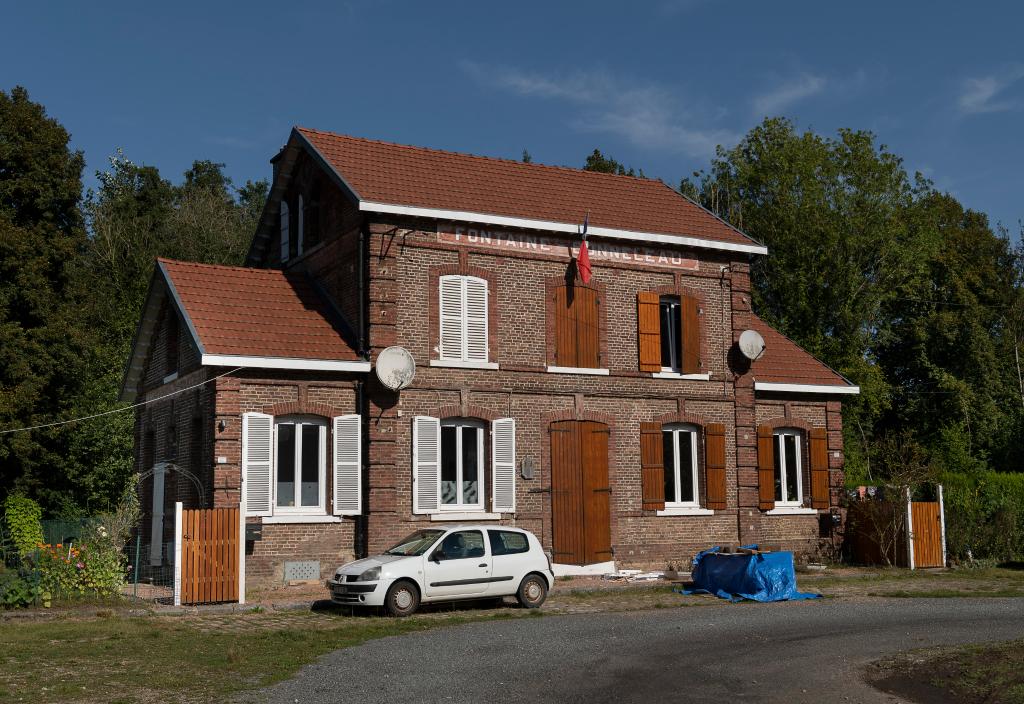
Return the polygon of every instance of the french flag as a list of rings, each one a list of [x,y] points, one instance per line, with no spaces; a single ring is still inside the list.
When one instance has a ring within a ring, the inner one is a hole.
[[[591,278],[592,272],[587,245],[587,232],[589,217],[589,211],[585,217],[581,234],[582,241],[577,259],[577,268],[581,279],[584,284],[589,283]]]

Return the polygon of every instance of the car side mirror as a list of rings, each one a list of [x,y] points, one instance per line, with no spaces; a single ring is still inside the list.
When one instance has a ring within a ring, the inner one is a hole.
[[[438,563],[441,561],[446,559],[446,556],[443,550],[437,548],[432,554],[430,558],[433,561]]]

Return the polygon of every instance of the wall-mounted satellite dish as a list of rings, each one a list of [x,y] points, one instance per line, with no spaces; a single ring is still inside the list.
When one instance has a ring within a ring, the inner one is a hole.
[[[763,355],[766,346],[763,338],[756,330],[748,329],[740,335],[738,343],[739,348],[742,354],[751,361],[755,361]]]
[[[397,391],[408,387],[412,382],[415,376],[415,360],[408,350],[400,346],[392,346],[380,351],[376,361],[376,373],[378,378],[384,386],[392,390]]]

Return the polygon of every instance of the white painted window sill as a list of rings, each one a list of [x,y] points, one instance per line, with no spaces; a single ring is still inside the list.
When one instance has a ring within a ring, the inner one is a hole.
[[[165,384],[169,383],[178,379],[179,373],[176,371],[168,375],[163,378],[161,384]]]
[[[600,375],[605,376],[609,375],[609,370],[604,368],[582,368],[574,367],[548,366],[545,370],[549,373],[573,374],[584,375]]]
[[[710,516],[715,514],[714,510],[707,509],[696,507],[674,507],[666,506],[666,508],[656,512],[656,516]]]
[[[667,371],[660,372],[652,373],[652,378],[665,379],[687,380],[710,381],[710,373],[696,374],[682,374],[677,372]]]
[[[446,512],[444,513],[436,513],[430,515],[430,520],[435,522],[456,521],[498,520],[501,519],[502,514],[498,513],[478,512]]]
[[[781,506],[767,511],[766,515],[815,515],[819,512],[816,509],[799,506]]]
[[[341,516],[325,515],[277,515],[275,516],[266,516],[262,518],[262,524],[312,524],[337,523],[342,521]]]
[[[478,369],[495,370],[499,369],[498,363],[477,361],[451,360],[441,360],[431,359],[428,366],[435,367],[462,368],[471,369]]]

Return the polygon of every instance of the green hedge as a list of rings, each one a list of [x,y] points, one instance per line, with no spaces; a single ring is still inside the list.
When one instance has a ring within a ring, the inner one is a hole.
[[[944,473],[939,480],[943,484],[947,532],[947,548],[950,558],[958,562],[968,562],[968,550],[975,560],[1015,561],[1024,559],[1024,473],[1004,473],[984,471],[970,474]]]

